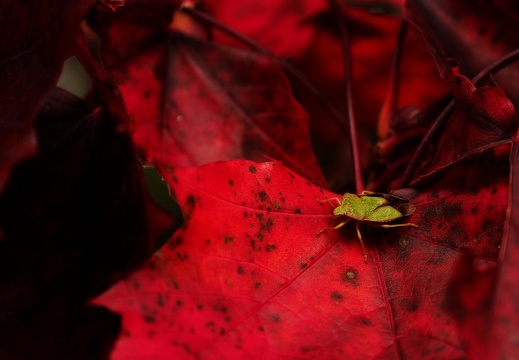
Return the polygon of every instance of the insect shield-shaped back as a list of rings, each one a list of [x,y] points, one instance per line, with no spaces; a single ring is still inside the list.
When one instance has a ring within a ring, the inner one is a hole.
[[[415,207],[406,200],[390,194],[368,192],[366,191],[358,195],[349,193],[345,193],[342,201],[340,205],[334,209],[334,216],[344,216],[361,221],[380,223],[389,222],[414,213]]]

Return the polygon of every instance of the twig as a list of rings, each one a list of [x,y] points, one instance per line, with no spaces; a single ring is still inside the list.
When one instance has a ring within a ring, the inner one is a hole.
[[[346,105],[347,111],[348,125],[352,150],[356,191],[359,195],[364,189],[364,183],[362,177],[362,170],[357,137],[356,124],[353,107],[352,82],[351,42],[349,36],[346,20],[343,14],[341,6],[334,0],[328,0],[329,4],[336,15],[339,26],[342,41],[343,59],[344,80]]]
[[[407,32],[408,22],[403,20],[400,26],[390,72],[389,85],[386,97],[380,113],[378,124],[378,134],[379,140],[384,140],[388,137],[391,121],[394,116],[398,101],[400,86],[400,69],[401,60],[404,44],[405,36]]]

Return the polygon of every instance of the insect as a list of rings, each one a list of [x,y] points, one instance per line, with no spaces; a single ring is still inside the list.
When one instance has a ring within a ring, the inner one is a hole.
[[[316,199],[321,203],[327,202],[334,207],[333,213],[334,215],[330,221],[329,225],[338,219],[343,219],[340,223],[333,227],[327,227],[320,231],[317,235],[318,236],[327,230],[337,230],[352,220],[356,220],[356,232],[363,251],[364,260],[367,261],[367,255],[365,247],[359,227],[360,223],[365,223],[370,226],[386,228],[403,227],[418,227],[416,224],[408,223],[386,224],[397,219],[411,215],[415,210],[415,206],[411,204],[406,200],[389,194],[364,191],[360,194],[345,193],[341,202],[340,198],[334,198]],[[336,201],[339,206],[334,206],[332,201]],[[324,196],[324,192],[320,189],[321,192]]]

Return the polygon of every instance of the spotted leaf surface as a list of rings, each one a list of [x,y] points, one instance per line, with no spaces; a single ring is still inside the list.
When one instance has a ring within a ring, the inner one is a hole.
[[[126,359],[132,356],[160,359],[223,358],[296,358],[311,359],[317,356],[335,359],[357,358],[360,353],[366,358],[411,358],[418,355],[424,358],[460,358],[465,352],[454,315],[445,305],[449,297],[451,272],[466,254],[494,264],[502,231],[506,205],[500,201],[493,211],[487,211],[490,204],[478,202],[474,191],[496,191],[496,199],[506,198],[506,172],[497,174],[495,182],[485,183],[472,176],[467,184],[463,177],[448,191],[443,186],[459,177],[459,172],[450,172],[436,189],[421,192],[412,201],[418,209],[407,219],[420,225],[419,229],[390,230],[361,227],[368,247],[368,259],[365,263],[352,225],[339,232],[330,231],[316,237],[332,217],[332,205],[316,202],[316,195],[322,195],[314,185],[290,171],[278,162],[260,164],[246,161],[216,162],[197,168],[177,170],[167,178],[183,208],[187,221],[185,228],[173,237],[151,260],[146,267],[112,289],[96,301],[123,315],[123,330],[113,354],[114,359]],[[478,173],[480,162],[467,162],[465,173]],[[465,215],[472,210],[478,213],[478,221],[467,222]]]
[[[106,61],[117,82],[133,123],[132,130],[135,144],[143,150],[146,160],[160,167],[193,166],[204,164],[214,161],[245,158],[256,161],[263,161],[267,158],[282,160],[297,172],[317,182],[322,186],[326,184],[312,149],[308,129],[309,117],[292,96],[292,91],[279,62],[272,57],[248,50],[224,46],[215,42],[205,41],[168,29],[167,22],[171,17],[171,8],[161,8],[158,3],[146,10],[139,23],[131,22],[139,13],[139,7],[130,8],[128,12],[114,17],[105,15],[93,18],[90,23],[97,29],[102,30]],[[136,33],[135,39],[129,35]]]

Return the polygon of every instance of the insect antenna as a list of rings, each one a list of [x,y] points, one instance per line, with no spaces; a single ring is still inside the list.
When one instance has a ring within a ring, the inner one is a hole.
[[[324,197],[324,199],[320,199],[317,195],[314,194],[315,197],[318,202],[321,203],[328,202],[333,208],[337,207],[330,201],[333,200],[337,201],[337,206],[340,206],[342,203],[340,199],[336,198],[327,198],[322,189],[316,182],[312,180],[312,182],[319,190]]]

